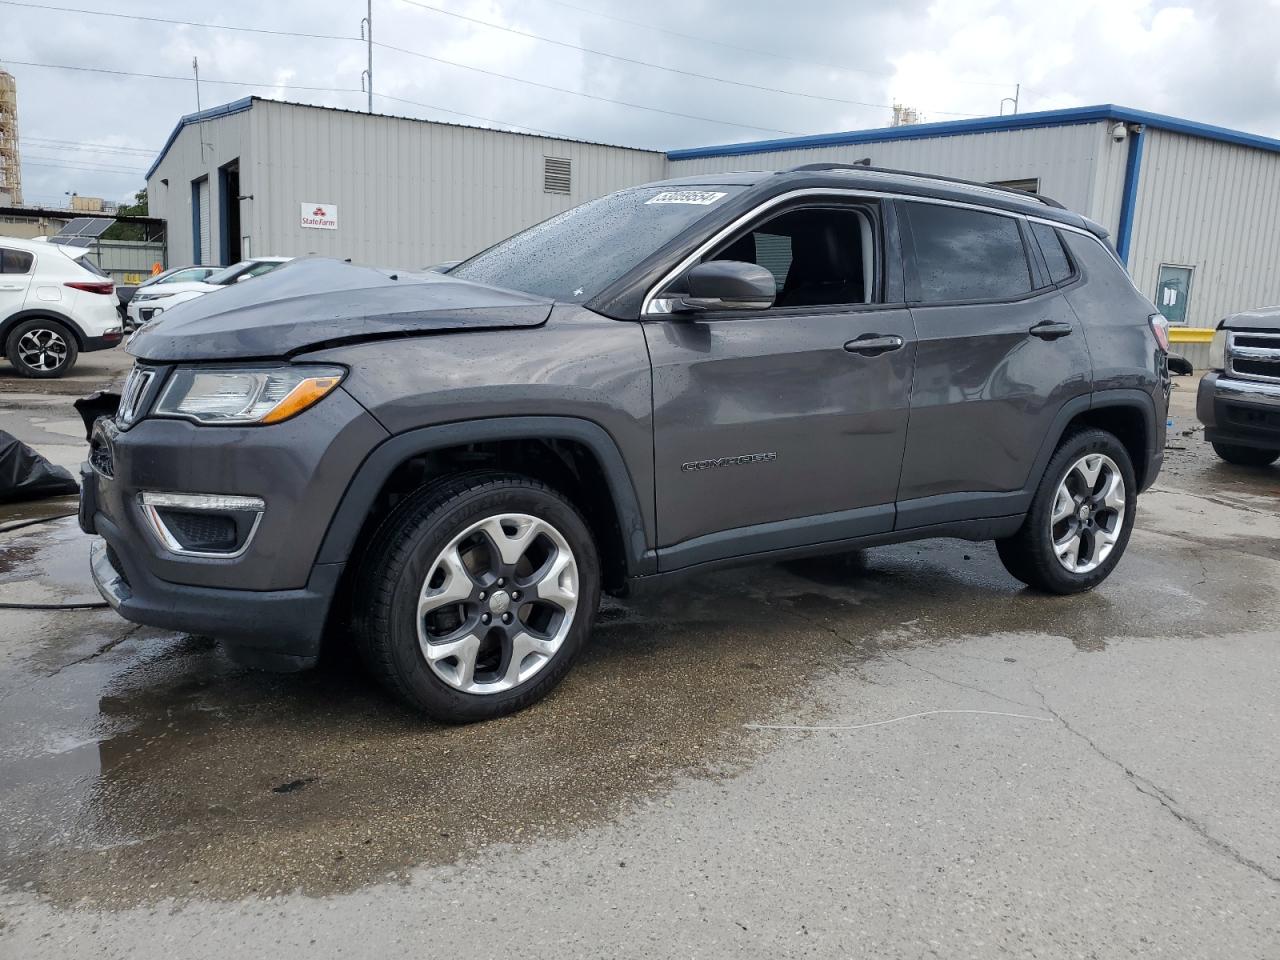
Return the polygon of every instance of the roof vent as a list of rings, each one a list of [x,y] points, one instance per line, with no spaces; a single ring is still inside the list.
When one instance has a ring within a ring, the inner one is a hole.
[[[544,157],[544,193],[568,195],[571,191],[571,160],[564,158]]]

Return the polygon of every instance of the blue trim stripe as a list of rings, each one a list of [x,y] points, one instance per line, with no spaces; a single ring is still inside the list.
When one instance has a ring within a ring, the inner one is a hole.
[[[1130,244],[1137,203],[1137,194],[1145,134],[1145,125],[1130,135],[1126,164],[1120,215],[1116,240],[1116,248],[1121,261],[1128,265]]]
[[[966,120],[929,123],[906,126],[796,137],[675,150],[666,153],[669,161],[711,157],[734,156],[840,145],[922,139],[979,133],[1011,131],[1106,121],[1140,124],[1186,135],[1280,153],[1280,140],[1164,115],[1108,104]]]
[[[150,179],[183,129],[190,124],[247,111],[252,107],[255,97],[247,97],[242,99],[183,116],[170,134],[158,155],[145,174],[146,181]]]

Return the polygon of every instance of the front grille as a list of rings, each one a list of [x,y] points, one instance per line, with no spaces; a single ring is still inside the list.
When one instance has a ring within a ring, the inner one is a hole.
[[[1241,378],[1269,382],[1280,382],[1280,333],[1258,332],[1231,332],[1228,345],[1228,364],[1230,373]]]
[[[119,577],[126,586],[130,585],[123,566],[113,548],[107,543],[106,550],[106,557],[110,565]]]
[[[117,423],[122,427],[127,428],[136,420],[143,409],[149,387],[155,375],[155,371],[135,365],[125,382],[116,416]]]
[[[108,478],[114,478],[114,467],[112,454],[109,446],[96,436],[91,443],[89,462],[96,471]]]

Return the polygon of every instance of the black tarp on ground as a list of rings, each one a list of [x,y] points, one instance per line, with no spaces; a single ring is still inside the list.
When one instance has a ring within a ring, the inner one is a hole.
[[[0,502],[15,502],[76,494],[79,490],[78,483],[67,470],[53,464],[30,447],[6,432],[0,430]]]

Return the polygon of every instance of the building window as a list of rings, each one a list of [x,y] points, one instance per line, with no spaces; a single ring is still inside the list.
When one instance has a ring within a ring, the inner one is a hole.
[[[1193,272],[1193,267],[1187,266],[1160,264],[1155,302],[1159,310],[1172,325],[1185,325],[1187,321],[1187,312]]]
[[[544,193],[568,195],[571,191],[571,160],[564,158],[544,157]]]
[[[1040,186],[1040,182],[1038,178],[1025,178],[999,181],[989,181],[992,186],[1016,189],[1032,193],[1039,193]]]

